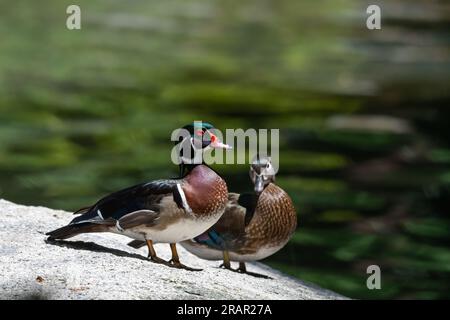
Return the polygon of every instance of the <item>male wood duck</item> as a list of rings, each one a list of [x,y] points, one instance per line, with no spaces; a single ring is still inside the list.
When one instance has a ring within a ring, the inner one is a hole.
[[[243,194],[229,193],[228,202],[224,213],[217,223],[207,231],[191,240],[180,242],[185,249],[201,258],[209,260],[223,260],[223,267],[231,269],[230,260],[239,262],[239,267],[236,271],[262,277],[266,276],[247,272],[245,262],[261,260],[275,253],[285,246],[296,229],[297,221],[296,213],[291,199],[287,193],[274,183],[275,173],[269,158],[264,157],[258,158],[252,164],[250,168],[250,176],[255,188],[255,194]]]
[[[60,239],[66,239],[82,233],[101,232],[110,232],[124,235],[146,244],[149,251],[149,257],[152,261],[190,270],[195,270],[180,263],[176,248],[176,243],[196,237],[216,223],[224,211],[228,198],[227,186],[224,180],[214,171],[200,160],[199,164],[192,163],[192,157],[186,157],[187,152],[182,148],[188,146],[193,156],[197,151],[202,153],[209,148],[231,148],[221,142],[212,132],[213,126],[207,123],[186,125],[183,129],[187,130],[188,134],[180,138],[180,178],[156,180],[136,185],[113,193],[106,196],[93,205],[79,210],[74,214],[82,214],[75,218],[66,226],[47,233],[49,240]],[[153,246],[154,243],[169,243],[172,251],[172,259],[168,262],[158,257]]]

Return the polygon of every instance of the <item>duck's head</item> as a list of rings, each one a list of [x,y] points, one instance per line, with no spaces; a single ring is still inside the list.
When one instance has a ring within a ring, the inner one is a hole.
[[[266,186],[275,181],[275,171],[272,165],[270,157],[261,157],[257,155],[255,160],[251,163],[249,174],[254,186],[255,193],[259,195],[263,191]]]
[[[182,128],[189,132],[190,136],[189,142],[194,149],[218,148],[221,149],[232,149],[229,145],[222,143],[214,132],[217,130],[212,124],[206,122],[196,121],[185,126]]]
[[[186,125],[182,128],[183,132],[176,143],[179,147],[180,167],[182,175],[187,167],[189,170],[189,168],[198,164],[203,163],[203,153],[209,149],[231,149],[231,146],[225,144],[219,139],[217,129],[211,124],[206,122],[196,121]]]

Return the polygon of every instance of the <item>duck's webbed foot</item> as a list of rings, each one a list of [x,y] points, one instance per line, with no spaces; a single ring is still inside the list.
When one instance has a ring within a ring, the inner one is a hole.
[[[171,267],[182,269],[190,271],[201,271],[204,269],[194,268],[190,267],[183,264],[179,261],[174,261],[172,258],[169,262]]]
[[[271,277],[261,274],[251,272],[247,271],[246,267],[245,262],[239,262],[239,268],[235,270],[238,271],[236,272],[247,274],[255,277],[267,279],[272,279]]]
[[[167,265],[171,265],[169,264],[171,263],[163,259],[156,256],[148,256],[149,260],[155,263]]]
[[[172,258],[169,262],[170,266],[175,268],[184,269],[190,271],[202,271],[202,269],[200,269],[189,267],[185,265],[180,262],[178,254],[176,249],[176,245],[175,243],[171,243],[170,245],[172,253]]]
[[[167,265],[171,265],[167,261],[163,259],[158,257],[154,248],[152,240],[146,240],[146,243],[148,247],[149,252],[148,257],[149,260],[155,263],[156,263]]]

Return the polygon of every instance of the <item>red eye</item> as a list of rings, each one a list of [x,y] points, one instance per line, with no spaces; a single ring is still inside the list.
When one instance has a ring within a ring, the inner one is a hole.
[[[197,130],[196,134],[200,136],[201,136],[205,133],[201,130]]]
[[[216,136],[211,134],[211,142],[214,143],[216,141],[217,137]]]

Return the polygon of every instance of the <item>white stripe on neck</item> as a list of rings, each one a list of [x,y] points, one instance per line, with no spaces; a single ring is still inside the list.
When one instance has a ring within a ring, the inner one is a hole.
[[[177,184],[177,188],[182,200],[182,203],[184,208],[188,213],[192,213],[192,209],[190,207],[188,203],[184,192],[181,186],[181,184]]]
[[[124,232],[124,230],[120,225],[120,223],[118,219],[116,222],[116,229],[120,232]]]

